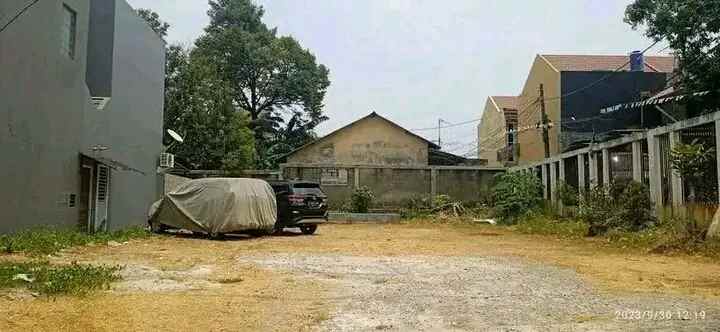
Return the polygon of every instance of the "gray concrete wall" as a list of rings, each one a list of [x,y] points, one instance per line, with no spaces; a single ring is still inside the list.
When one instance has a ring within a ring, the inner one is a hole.
[[[162,193],[158,191],[158,177],[157,170],[159,156],[162,151],[162,133],[163,123],[165,43],[133,10],[124,0],[94,0],[93,6],[111,6],[115,16],[112,32],[113,45],[112,59],[98,62],[112,64],[111,100],[104,110],[91,109],[86,112],[84,151],[91,156],[96,155],[118,161],[139,171],[128,171],[114,170],[112,174],[108,225],[110,229],[115,229],[144,224],[149,207]],[[106,146],[108,150],[98,153],[91,151],[91,147],[97,145]],[[105,33],[109,30],[104,26],[104,22],[99,22],[100,26],[92,26],[91,30],[97,27]],[[102,47],[96,57],[108,56]],[[101,66],[98,77],[108,77]]]
[[[349,200],[356,187],[367,186],[372,190],[376,197],[375,207],[393,209],[401,208],[407,205],[411,199],[431,198],[434,190],[436,195],[446,194],[454,199],[470,203],[481,201],[486,198],[494,184],[495,175],[504,172],[500,168],[466,167],[386,167],[346,166],[338,165],[335,167],[348,169],[348,185],[326,185],[321,183],[322,188],[328,196],[329,204],[332,209],[338,209]],[[299,179],[320,182],[320,169],[325,168],[333,168],[329,165],[319,166],[290,164],[282,166],[284,179]],[[432,172],[436,173],[434,186]],[[357,170],[358,176],[354,176]]]
[[[474,202],[485,201],[489,196],[495,180],[495,175],[501,172],[496,171],[452,170],[438,170],[437,175],[437,194],[441,194],[448,195],[454,199],[466,202]]]
[[[75,227],[78,222],[78,208],[68,206],[70,194],[78,195],[80,190],[79,157],[81,152],[93,157],[92,146],[103,145],[110,148],[97,157],[111,158],[142,171],[144,175],[113,170],[111,178],[110,215],[110,229],[143,223],[148,206],[158,195],[158,180],[155,169],[161,148],[163,99],[164,43],[130,8],[124,1],[93,0],[93,5],[112,6],[117,13],[113,31],[112,86],[112,100],[104,111],[97,111],[90,102],[91,95],[87,82],[90,0],[44,0],[36,4],[0,35],[0,148],[0,175],[3,180],[0,190],[0,232],[10,232],[38,225],[54,225],[62,227]],[[61,32],[63,3],[77,12],[76,46],[74,59],[61,52]],[[2,0],[0,4],[0,17],[7,19],[28,4],[25,0]]]
[[[0,116],[0,179],[0,232],[8,232],[44,224],[51,224],[70,227],[77,223],[78,209],[68,207],[69,194],[78,192],[79,180],[78,169],[84,111],[89,107],[89,94],[85,81],[86,50],[89,0],[67,0],[61,1],[45,0],[39,2],[0,34]],[[61,42],[62,8],[63,2],[77,12],[76,50],[74,59],[61,53]],[[1,0],[0,13],[4,22],[28,4],[23,0]]]

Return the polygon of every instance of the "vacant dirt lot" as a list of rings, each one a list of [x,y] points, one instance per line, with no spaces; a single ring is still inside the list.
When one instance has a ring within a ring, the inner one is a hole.
[[[287,235],[255,239],[231,239],[219,242],[184,236],[161,236],[117,246],[97,246],[72,249],[50,259],[56,263],[83,263],[123,265],[123,281],[113,285],[113,289],[83,298],[62,297],[54,299],[35,298],[18,291],[0,293],[0,331],[62,330],[67,331],[191,331],[287,331],[310,330],[345,331],[368,330],[503,330],[524,331],[547,330],[720,330],[720,263],[697,257],[633,254],[606,248],[596,241],[568,241],[545,237],[518,235],[494,226],[410,225],[330,225],[320,228],[317,236]]]

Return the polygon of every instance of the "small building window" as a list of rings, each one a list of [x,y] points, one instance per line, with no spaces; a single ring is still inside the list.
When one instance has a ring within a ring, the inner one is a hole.
[[[61,29],[61,50],[62,54],[69,56],[71,59],[75,59],[76,38],[77,26],[77,15],[75,11],[68,6],[64,4],[63,7],[63,21]]]
[[[322,169],[321,176],[321,181],[320,181],[322,185],[348,185],[348,173],[347,169],[325,168],[327,169]]]

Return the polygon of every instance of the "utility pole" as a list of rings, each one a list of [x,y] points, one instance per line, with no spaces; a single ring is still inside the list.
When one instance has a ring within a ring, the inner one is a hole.
[[[539,95],[540,95],[539,99],[541,108],[542,126],[543,132],[542,137],[543,135],[544,148],[545,158],[550,158],[549,130],[549,120],[547,115],[545,106],[544,89],[543,84],[540,84],[539,89]]]
[[[439,118],[438,121],[438,146],[441,146],[441,125],[443,120]]]

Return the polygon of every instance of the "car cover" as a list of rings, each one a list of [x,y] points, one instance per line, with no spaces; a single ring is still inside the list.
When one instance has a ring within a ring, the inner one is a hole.
[[[166,194],[162,200],[155,203],[151,209],[149,215],[151,223],[157,223],[176,228],[199,232],[214,233],[218,234],[256,230],[271,231],[274,227],[277,217],[276,200],[272,187],[264,180],[239,178],[208,178],[188,181],[173,191]]]

